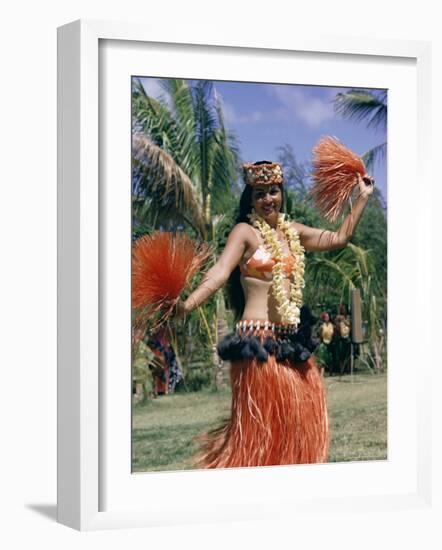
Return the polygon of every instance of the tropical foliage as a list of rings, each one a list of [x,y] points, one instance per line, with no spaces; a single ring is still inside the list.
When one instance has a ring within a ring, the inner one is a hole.
[[[350,289],[360,288],[363,305],[363,319],[365,323],[366,344],[363,349],[368,366],[379,369],[385,366],[386,301],[387,275],[387,225],[386,212],[380,191],[376,190],[367,205],[350,244],[345,249],[318,254],[306,253],[306,265],[304,299],[316,312],[325,311],[336,313],[338,304],[350,305]],[[310,170],[308,165],[300,165],[290,145],[286,145],[280,148],[279,162],[283,165],[287,180],[286,209],[292,218],[307,225],[326,229],[335,230],[340,223],[333,224],[320,217],[308,195]]]
[[[188,81],[179,79],[164,79],[160,81],[163,92],[162,98],[157,100],[147,95],[140,79],[134,79],[132,92],[133,102],[133,167],[133,229],[134,237],[159,228],[188,230],[194,237],[217,244],[226,214],[232,214],[236,204],[235,189],[240,165],[239,150],[234,136],[226,130],[221,104],[211,82],[201,80],[192,85]],[[225,325],[223,295],[218,293],[204,308],[200,308],[191,315],[185,349],[184,357],[192,357],[192,342],[197,342],[202,350],[213,349]],[[215,361],[215,356],[201,358],[209,363]],[[176,327],[177,332],[183,328]]]
[[[370,352],[369,358],[375,367],[380,368],[382,355],[384,351],[386,331],[387,267],[387,240],[386,208],[380,192],[376,190],[359,226],[354,242],[364,246],[373,253],[373,267],[370,271],[371,275],[361,280],[366,311],[365,315],[368,325]],[[387,90],[380,91],[357,89],[352,89],[344,93],[337,94],[334,103],[336,112],[346,118],[365,123],[368,129],[381,130],[385,136],[387,125]],[[386,158],[387,143],[384,141],[369,150],[362,156],[368,170],[372,170],[377,160]]]
[[[133,171],[134,229],[148,222],[152,229],[171,219],[193,229],[202,238],[211,239],[213,230],[212,216],[223,212],[234,204],[232,193],[232,182],[236,182],[239,165],[239,151],[234,136],[226,130],[221,105],[210,81],[197,81],[193,87],[187,81],[178,79],[164,79],[159,82],[166,94],[161,101],[148,96],[140,80],[135,78],[133,86]],[[149,204],[145,208],[140,205],[147,200]]]
[[[375,130],[378,129],[385,131],[387,126],[387,90],[378,91],[358,89],[352,89],[346,92],[337,94],[334,101],[334,105],[336,112],[345,118],[349,118],[358,122],[366,122],[368,128]],[[386,154],[387,142],[382,142],[365,153],[362,157],[368,170],[372,169],[375,163],[380,157],[385,158]]]
[[[162,93],[158,100],[148,95],[141,80],[134,78],[132,93],[132,169],[133,183],[132,192],[133,238],[158,229],[187,231],[193,238],[209,241],[215,251],[213,262],[222,249],[234,222],[240,189],[240,152],[237,139],[226,127],[221,102],[211,82],[176,79],[159,80]],[[370,367],[382,368],[385,352],[387,257],[386,226],[386,210],[380,193],[375,190],[349,246],[345,250],[316,254],[306,253],[306,284],[304,296],[316,314],[325,309],[335,314],[338,303],[349,303],[349,293],[352,288],[359,288],[363,299],[367,341],[364,357]],[[232,316],[226,308],[223,291],[192,313],[185,324],[173,324],[174,349],[180,351],[180,360],[189,388],[196,388],[210,381],[215,382],[218,372],[215,345],[226,329]],[[286,192],[285,209],[294,219],[308,225],[333,229],[337,228],[320,217],[308,197],[310,165],[299,163],[291,146],[285,143],[278,150],[278,161],[283,165]],[[342,116],[367,123],[369,128],[385,128],[387,115],[386,94],[367,90],[351,90],[345,94],[338,94],[335,101],[336,111]],[[386,151],[386,144],[382,143],[363,156],[369,168]]]

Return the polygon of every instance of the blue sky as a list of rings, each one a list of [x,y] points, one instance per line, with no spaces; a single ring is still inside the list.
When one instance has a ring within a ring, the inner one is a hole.
[[[226,126],[237,136],[243,162],[253,162],[260,160],[277,160],[277,148],[287,143],[291,145],[298,161],[302,163],[310,161],[313,148],[322,135],[333,135],[354,151],[361,155],[374,146],[387,140],[385,130],[367,129],[365,122],[344,119],[334,113],[332,101],[338,92],[345,92],[348,88],[283,84],[249,83],[221,81],[213,81],[214,87],[222,102]],[[382,160],[376,164],[372,174],[385,199],[387,182],[386,161]],[[145,77],[142,81],[147,93],[157,98],[162,92],[157,79]]]

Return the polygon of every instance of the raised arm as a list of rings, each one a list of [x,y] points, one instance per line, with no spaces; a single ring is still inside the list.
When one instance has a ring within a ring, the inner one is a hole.
[[[294,225],[299,234],[301,243],[307,251],[324,251],[342,248],[347,245],[360,219],[369,197],[373,191],[373,180],[370,178],[363,178],[357,173],[359,189],[359,195],[340,227],[338,231],[323,230],[303,225],[295,222]]]
[[[224,250],[213,267],[206,273],[197,289],[191,293],[184,302],[179,302],[177,308],[178,315],[188,313],[202,304],[220,288],[225,284],[234,268],[238,265],[247,249],[255,245],[253,229],[247,223],[240,223],[235,226],[228,237]]]

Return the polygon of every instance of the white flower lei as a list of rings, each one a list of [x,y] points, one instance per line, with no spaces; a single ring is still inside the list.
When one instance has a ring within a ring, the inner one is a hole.
[[[290,287],[290,300],[288,297],[283,285],[284,273],[283,275],[284,266],[282,261],[283,257],[283,253],[281,244],[277,236],[277,232],[262,218],[254,211],[248,216],[253,226],[257,228],[263,237],[266,245],[270,250],[275,261],[275,264],[272,269],[273,282],[272,287],[272,292],[278,304],[277,309],[283,322],[298,325],[300,321],[300,308],[302,304],[302,290],[305,286],[304,275],[304,249],[300,242],[299,236],[297,232],[285,218],[285,214],[278,214],[277,228],[284,234],[289,244],[290,250],[295,259],[295,265]]]

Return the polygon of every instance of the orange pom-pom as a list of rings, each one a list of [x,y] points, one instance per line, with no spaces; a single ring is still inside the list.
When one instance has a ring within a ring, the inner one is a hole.
[[[161,312],[163,321],[170,314],[181,293],[188,284],[196,272],[207,259],[210,253],[209,247],[205,244],[200,245],[191,240],[186,234],[155,231],[152,235],[143,236],[134,243],[132,259],[132,305],[134,309],[142,310],[142,317],[145,319]]]
[[[318,209],[327,220],[334,221],[341,215],[354,188],[357,184],[357,172],[362,177],[366,176],[366,168],[361,158],[341,143],[337,138],[327,136],[322,138],[313,149],[313,185],[310,191]]]

